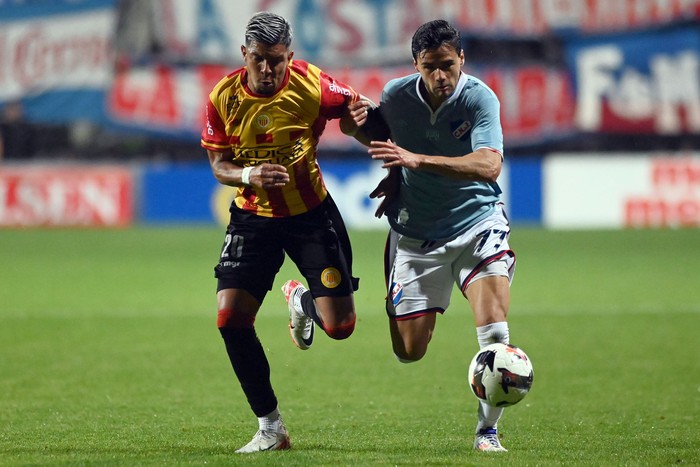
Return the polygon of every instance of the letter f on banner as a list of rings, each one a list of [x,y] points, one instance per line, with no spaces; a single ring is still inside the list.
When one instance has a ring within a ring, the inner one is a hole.
[[[620,49],[614,46],[602,46],[589,49],[582,52],[576,57],[577,80],[578,84],[576,112],[575,120],[578,127],[585,131],[596,131],[600,129],[603,113],[603,103],[614,91],[616,87],[614,76],[615,71],[622,65],[624,58]]]

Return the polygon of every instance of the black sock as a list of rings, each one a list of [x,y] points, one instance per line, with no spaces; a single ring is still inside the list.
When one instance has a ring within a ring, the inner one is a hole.
[[[277,407],[278,403],[270,382],[270,367],[262,346],[253,328],[229,328],[225,327],[219,329],[225,344],[231,364],[252,410],[257,417],[261,417],[273,411]]]
[[[303,312],[312,319],[317,326],[321,329],[325,331],[323,324],[320,317],[317,312],[316,307],[311,294],[308,290],[301,295],[300,300],[301,307]]]

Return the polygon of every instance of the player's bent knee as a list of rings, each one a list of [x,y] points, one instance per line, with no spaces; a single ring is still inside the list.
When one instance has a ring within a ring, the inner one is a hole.
[[[218,311],[217,322],[217,326],[219,329],[226,328],[235,328],[239,329],[244,328],[254,328],[255,315],[248,313],[240,312],[230,309],[223,309]]]
[[[422,359],[426,353],[427,348],[421,347],[408,347],[410,348],[402,347],[400,348],[394,347],[393,351],[395,356],[399,362],[404,363],[409,363],[416,362]]]
[[[335,340],[340,340],[347,339],[354,331],[356,321],[354,316],[350,322],[340,324],[336,326],[332,326],[325,325],[325,331],[328,336]]]
[[[409,359],[404,358],[396,354],[394,354],[396,358],[400,363],[407,364],[416,362],[419,360]]]

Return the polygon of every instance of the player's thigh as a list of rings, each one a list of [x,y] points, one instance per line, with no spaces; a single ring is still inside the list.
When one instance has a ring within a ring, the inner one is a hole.
[[[472,282],[488,276],[506,276],[510,282],[514,276],[515,266],[515,254],[511,249],[509,244],[510,228],[500,206],[496,210],[491,216],[475,225],[450,243],[451,247],[461,251],[452,266],[455,279],[466,296],[466,290]]]
[[[454,282],[449,265],[450,260],[443,246],[437,247],[426,247],[424,241],[401,236],[392,231],[388,243],[389,247],[386,261],[389,269],[388,276],[387,312],[390,316],[402,319],[418,316],[427,313],[444,312],[449,305]]]
[[[314,301],[317,310],[326,326],[331,328],[347,324],[355,321],[355,315],[354,300],[352,295],[342,296],[343,297],[327,296],[316,297]]]
[[[287,219],[286,225],[284,249],[304,277],[314,298],[325,297],[342,297],[351,296],[353,291],[353,282],[339,236],[327,213],[325,204],[307,213]]]
[[[284,252],[278,238],[276,219],[263,218],[237,210],[232,211],[231,222],[227,228],[218,263],[215,268],[215,276],[218,280],[217,291],[228,289],[242,289],[247,291],[261,304],[266,294],[272,287],[274,279],[284,260]]]
[[[504,275],[492,275],[482,277],[477,280],[471,282],[466,291],[465,295],[469,302],[473,312],[476,326],[482,326],[496,322],[506,321],[510,302],[510,286],[508,277]]]

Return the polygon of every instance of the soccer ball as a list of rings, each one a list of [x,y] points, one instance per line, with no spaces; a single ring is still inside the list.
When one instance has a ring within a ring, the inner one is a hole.
[[[533,369],[531,361],[522,349],[510,344],[495,343],[489,345],[478,351],[472,360],[468,370],[469,382],[473,393],[481,400],[494,407],[506,407],[514,405],[523,399],[529,391],[533,382]]]

